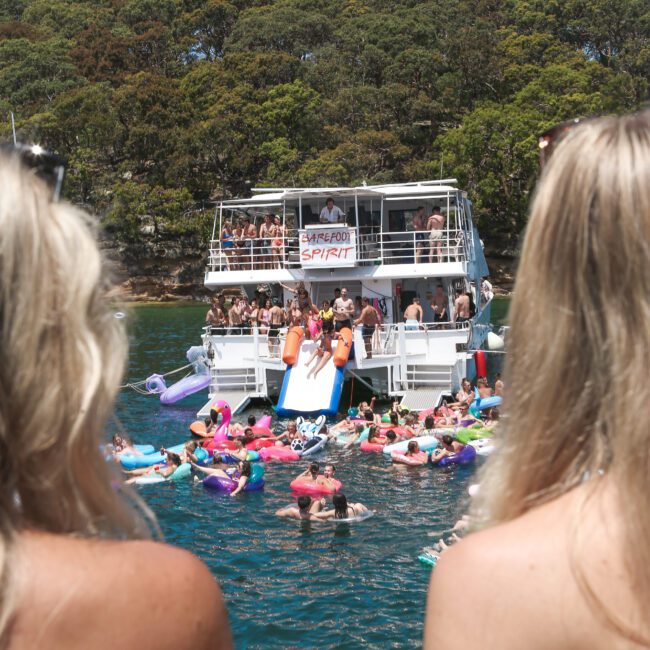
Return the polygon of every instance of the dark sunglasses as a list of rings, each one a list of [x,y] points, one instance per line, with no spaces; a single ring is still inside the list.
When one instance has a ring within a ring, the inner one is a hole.
[[[53,201],[58,201],[61,195],[65,174],[66,163],[64,159],[56,154],[48,151],[37,145],[28,145],[20,143],[0,143],[0,153],[17,156],[25,167],[32,170],[53,189]]]

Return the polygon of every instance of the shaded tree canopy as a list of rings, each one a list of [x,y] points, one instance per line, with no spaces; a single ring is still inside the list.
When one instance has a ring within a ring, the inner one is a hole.
[[[409,0],[399,3],[375,0],[9,0],[0,7],[0,107],[6,116],[0,126],[3,138],[10,138],[9,110],[15,112],[20,139],[38,142],[63,154],[71,162],[66,191],[69,198],[105,215],[108,224],[125,242],[137,237],[141,219],[177,233],[207,226],[199,208],[219,197],[244,193],[249,185],[348,184],[422,180],[439,175],[456,176],[472,198],[487,242],[514,240],[524,225],[528,200],[537,175],[536,135],[553,124],[573,117],[635,110],[648,101],[650,77],[650,7],[646,0],[505,0]]]

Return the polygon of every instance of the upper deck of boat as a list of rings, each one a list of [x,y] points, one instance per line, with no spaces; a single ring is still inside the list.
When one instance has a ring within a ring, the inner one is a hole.
[[[276,188],[257,190],[251,198],[219,202],[217,206],[205,283],[208,288],[263,282],[375,279],[403,279],[411,277],[448,277],[468,275],[468,265],[474,261],[477,236],[472,223],[471,206],[464,192],[455,187],[455,178],[436,181],[342,188]],[[257,227],[257,236],[234,241],[222,237],[224,225],[248,217]],[[414,229],[413,216],[420,207],[427,218],[435,207],[439,207],[443,220],[443,229],[434,231]],[[270,238],[260,238],[259,227],[265,215],[279,216],[283,231]],[[321,224],[320,213],[329,197],[340,210],[341,222]]]

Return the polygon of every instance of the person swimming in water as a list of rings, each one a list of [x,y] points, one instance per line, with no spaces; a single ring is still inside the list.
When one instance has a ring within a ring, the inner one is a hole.
[[[166,451],[166,459],[165,464],[158,464],[148,467],[131,470],[125,472],[130,478],[125,482],[128,484],[134,483],[140,476],[160,476],[163,478],[169,478],[173,473],[177,469],[183,464],[180,456],[174,452]]]
[[[303,495],[298,498],[297,502],[297,506],[290,506],[278,509],[275,513],[276,516],[295,519],[299,520],[314,521],[318,520],[317,514],[321,512],[325,504],[325,499],[313,499],[309,496]]]
[[[326,464],[322,475],[319,474],[320,466],[318,462],[312,462],[306,470],[296,477],[295,481],[311,481],[323,486],[329,490],[333,490],[337,487],[333,482],[335,471],[334,465],[330,464]]]
[[[317,516],[318,519],[326,520],[333,519],[351,519],[360,516],[368,511],[368,509],[363,503],[348,503],[346,496],[342,494],[334,494],[332,498],[333,509],[321,511]]]

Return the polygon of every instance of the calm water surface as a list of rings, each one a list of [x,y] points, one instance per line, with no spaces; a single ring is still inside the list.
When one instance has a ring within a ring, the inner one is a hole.
[[[223,588],[237,648],[407,648],[420,646],[429,569],[416,561],[420,550],[453,525],[465,509],[468,488],[476,468],[455,467],[440,469],[393,467],[383,454],[371,454],[331,447],[320,453],[315,460],[333,462],[349,500],[362,502],[377,512],[374,517],[352,526],[280,520],[273,511],[293,501],[288,484],[308,463],[266,464],[266,490],[233,498],[209,491],[190,481],[140,487],[141,493],[157,515],[167,541],[195,553],[205,561]],[[155,372],[165,373],[184,364],[186,348],[200,343],[199,334],[207,307],[203,305],[183,306],[137,306],[131,312],[131,353],[127,381],[140,380]],[[174,406],[164,408],[155,396],[145,396],[124,389],[118,403],[118,418],[137,442],[171,446],[187,438],[188,426],[207,399],[207,393],[196,394]]]

